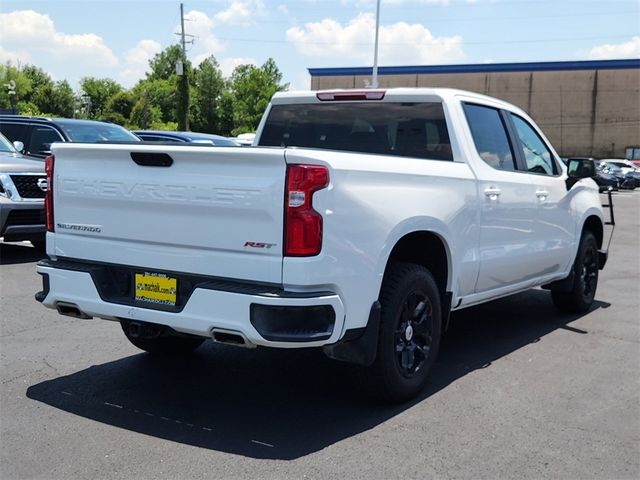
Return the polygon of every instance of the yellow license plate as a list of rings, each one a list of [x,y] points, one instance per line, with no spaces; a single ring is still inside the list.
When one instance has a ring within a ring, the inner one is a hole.
[[[161,305],[172,306],[176,306],[177,292],[177,279],[160,273],[143,272],[145,273],[135,273],[135,300]]]

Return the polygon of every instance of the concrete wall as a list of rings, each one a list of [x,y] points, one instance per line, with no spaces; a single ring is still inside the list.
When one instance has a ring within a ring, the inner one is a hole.
[[[556,149],[563,156],[624,157],[625,146],[640,145],[640,69],[603,70],[595,70],[511,72],[389,75],[380,75],[379,82],[381,87],[446,87],[467,90],[501,98],[522,108],[537,122]],[[364,88],[370,81],[370,76],[317,76],[311,78],[311,88],[315,90],[338,88]]]

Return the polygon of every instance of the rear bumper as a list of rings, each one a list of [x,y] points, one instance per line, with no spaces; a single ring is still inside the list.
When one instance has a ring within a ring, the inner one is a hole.
[[[105,301],[100,295],[91,272],[78,269],[60,268],[53,261],[42,261],[36,271],[43,276],[44,289],[36,294],[36,299],[49,308],[57,309],[59,305],[75,305],[81,313],[87,316],[117,321],[124,320],[147,322],[167,326],[179,332],[211,338],[213,329],[240,333],[250,342],[256,345],[284,348],[317,347],[335,343],[341,338],[344,325],[344,305],[337,294],[322,292],[300,294],[283,292],[279,294],[271,290],[263,294],[221,289],[195,287],[180,311],[166,311],[134,305]],[[262,317],[256,322],[256,311]]]

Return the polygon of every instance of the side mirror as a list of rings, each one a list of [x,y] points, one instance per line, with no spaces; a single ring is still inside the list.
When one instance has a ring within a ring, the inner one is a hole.
[[[23,153],[24,149],[24,143],[20,141],[14,141],[13,144],[14,147],[18,152]]]
[[[596,176],[596,169],[594,159],[586,158],[569,158],[567,165],[567,170],[568,176],[566,183],[567,190],[570,190],[573,186],[579,180],[583,178],[590,178]]]
[[[569,178],[579,179],[584,178],[588,178],[592,177],[596,175],[595,164],[592,159],[580,158],[573,158],[568,160],[568,167],[567,169]]]

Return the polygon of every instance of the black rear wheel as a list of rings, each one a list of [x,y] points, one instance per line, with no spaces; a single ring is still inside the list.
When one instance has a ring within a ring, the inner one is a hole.
[[[424,266],[408,263],[396,263],[389,266],[383,282],[380,296],[381,310],[381,320],[377,356],[373,365],[367,369],[367,376],[375,395],[385,400],[396,402],[405,401],[415,396],[425,387],[430,369],[435,361],[439,348],[441,328],[441,306],[439,290],[431,273]]]
[[[589,310],[594,300],[598,281],[598,245],[595,236],[589,231],[585,231],[582,236],[573,268],[574,280],[571,290],[567,291],[551,291],[552,299],[557,308],[561,311],[569,313],[583,313]]]

